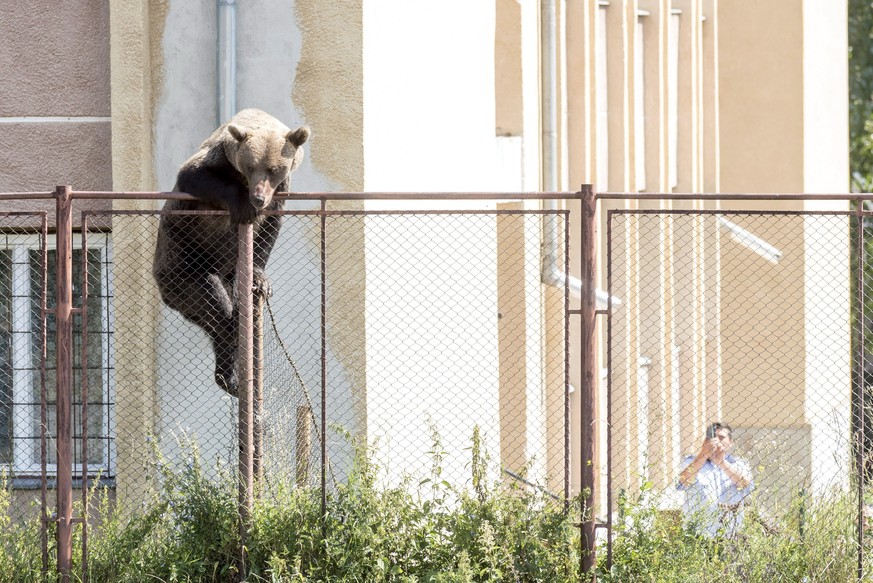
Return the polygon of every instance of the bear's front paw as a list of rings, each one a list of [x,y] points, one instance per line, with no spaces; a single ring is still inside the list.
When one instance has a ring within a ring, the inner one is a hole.
[[[230,208],[229,211],[232,223],[237,224],[249,224],[254,223],[259,211],[250,204],[241,204],[234,208]]]
[[[238,387],[239,385],[237,372],[234,365],[232,363],[231,366],[221,366],[217,365],[214,376],[216,384],[223,390],[233,397],[238,397]]]
[[[259,296],[263,298],[270,298],[273,294],[270,280],[269,279],[262,269],[255,267],[253,274],[253,292],[255,296]]]

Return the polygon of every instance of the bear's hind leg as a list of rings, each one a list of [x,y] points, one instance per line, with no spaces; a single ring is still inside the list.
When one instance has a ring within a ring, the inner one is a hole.
[[[177,277],[159,278],[162,298],[168,306],[180,312],[185,318],[205,331],[211,340],[215,358],[215,382],[224,390],[233,396],[237,396],[238,384],[236,368],[236,340],[237,330],[235,312],[229,291],[219,276],[213,274],[199,277]]]

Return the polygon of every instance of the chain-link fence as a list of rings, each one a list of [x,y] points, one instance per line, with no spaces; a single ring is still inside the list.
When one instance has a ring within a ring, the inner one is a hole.
[[[263,468],[266,482],[288,479],[303,484],[332,488],[348,474],[359,446],[368,446],[387,486],[429,476],[435,447],[441,447],[442,479],[460,487],[470,484],[469,452],[475,427],[484,435],[485,449],[501,469],[564,497],[567,486],[568,426],[565,414],[564,313],[563,288],[550,301],[560,309],[547,309],[541,289],[542,256],[539,244],[543,212],[518,211],[378,213],[380,212],[287,212],[267,268],[272,290],[263,307]],[[115,359],[156,360],[155,425],[163,454],[170,460],[185,458],[187,447],[195,444],[207,467],[220,460],[232,465],[237,457],[235,397],[218,387],[213,372],[216,341],[177,311],[160,304],[160,323],[148,357],[138,339],[128,341],[116,324]],[[157,239],[158,216],[135,214],[112,217],[116,237],[114,263],[116,319],[132,304],[154,303],[158,295],[151,286],[132,286],[119,294],[123,282],[150,260],[148,246],[134,244],[127,253],[119,250],[118,235],[137,232],[147,239]],[[115,412],[118,439],[130,434],[126,402],[119,393]],[[138,386],[116,381],[116,391],[151,392],[152,379],[137,374]],[[133,410],[133,427],[142,427],[139,410]],[[144,452],[142,443],[131,448]]]
[[[866,212],[670,210],[643,208],[606,210],[602,225],[605,293],[598,297],[603,334],[602,402],[585,383],[597,361],[583,357],[581,474],[593,469],[584,441],[600,449],[602,469],[593,497],[597,523],[607,526],[606,567],[653,550],[692,562],[707,557],[681,554],[690,547],[717,554],[735,580],[758,574],[795,578],[799,548],[810,581],[818,571],[850,580],[864,573],[871,416],[869,290],[873,272]],[[521,203],[476,210],[381,211],[335,210],[322,199],[322,210],[284,211],[276,239],[255,233],[254,440],[259,495],[272,496],[292,486],[331,496],[363,458],[375,466],[380,487],[415,486],[436,478],[459,492],[475,487],[480,459],[490,482],[520,485],[565,503],[570,493],[570,367],[572,316],[595,317],[590,298],[578,306],[571,296],[568,210],[529,210]],[[135,510],[154,496],[169,467],[182,471],[193,464],[212,480],[235,479],[239,452],[236,355],[239,291],[234,287],[237,235],[201,236],[227,219],[218,212],[93,211],[77,216],[69,266],[71,290],[59,280],[62,224],[45,212],[0,214],[0,358],[0,448],[13,518],[22,523],[39,514],[46,560],[60,486],[65,446],[55,419],[68,423],[72,487],[97,486],[117,509]],[[69,297],[70,369],[58,370],[60,316],[63,297]],[[84,494],[67,523],[86,525],[92,511]],[[177,217],[171,258],[164,247],[170,216]],[[596,444],[585,428],[599,419],[607,429]],[[60,417],[61,394],[71,402],[69,420]]]
[[[44,365],[52,355],[53,345],[47,343],[47,321],[43,318],[47,263],[53,259],[52,251],[47,249],[46,213],[4,213],[0,214],[0,322],[0,463],[3,469],[3,487],[14,487],[9,507],[12,520],[19,523],[39,516],[43,501],[47,500],[48,491],[43,490],[44,463],[51,464],[54,460],[43,453],[48,451],[42,430],[56,399],[46,383],[46,375],[51,374]]]
[[[569,339],[569,278],[544,280],[544,273],[565,272],[569,265],[566,210],[529,210],[521,203],[482,204],[476,210],[338,211],[323,202],[322,209],[275,212],[254,231],[255,336],[254,404],[255,478],[259,495],[268,497],[291,488],[309,488],[326,500],[362,460],[376,468],[379,488],[410,487],[421,495],[423,482],[436,480],[454,492],[470,491],[477,479],[547,494],[546,499],[565,505],[570,496]],[[56,219],[46,213],[6,213],[0,219],[4,247],[0,247],[0,365],[0,453],[11,494],[10,513],[25,521],[42,509],[43,559],[65,571],[81,560],[81,575],[87,578],[87,546],[81,542],[82,557],[69,558],[69,548],[47,544],[56,523],[85,536],[103,493],[115,511],[134,512],[155,499],[168,468],[177,473],[193,466],[213,480],[236,479],[239,452],[237,348],[239,291],[235,287],[238,238],[223,212],[91,210],[82,200],[84,211],[72,214],[69,390],[69,449],[59,441],[55,388],[67,382],[58,374],[57,309],[60,299],[58,243],[46,233]],[[63,475],[73,483],[72,510],[55,501],[52,490]],[[84,197],[111,197],[113,193],[84,193]],[[69,450],[70,474],[61,466]],[[543,247],[544,227],[553,234]]]
[[[857,226],[867,218],[848,212],[653,210],[611,210],[606,220],[609,250],[606,267],[613,304],[608,314],[608,430],[610,438],[606,479],[610,561],[621,562],[646,537],[667,556],[681,557],[683,540],[716,541],[720,558],[730,565],[724,576],[808,580],[851,580],[861,575],[863,476],[856,471],[869,456],[863,410],[872,398],[858,381],[865,363],[856,343],[867,326],[857,309],[866,298],[871,258],[859,253]]]

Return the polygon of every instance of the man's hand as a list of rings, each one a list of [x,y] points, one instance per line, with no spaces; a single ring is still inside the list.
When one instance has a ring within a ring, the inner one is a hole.
[[[721,467],[726,463],[725,460],[727,449],[725,445],[720,441],[716,439],[706,440],[713,442],[712,445],[710,455],[710,459],[716,466]]]
[[[694,482],[698,471],[703,467],[707,460],[711,459],[716,448],[719,444],[719,440],[714,438],[704,440],[700,450],[693,461],[680,473],[679,480],[681,485],[686,486]]]
[[[700,450],[696,457],[705,461],[712,458],[716,450],[720,444],[718,438],[708,438],[704,440]]]

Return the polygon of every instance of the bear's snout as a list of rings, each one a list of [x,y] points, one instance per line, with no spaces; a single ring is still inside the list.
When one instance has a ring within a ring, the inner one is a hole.
[[[262,209],[269,205],[272,199],[273,192],[273,188],[269,181],[270,180],[262,180],[253,185],[250,191],[250,203],[257,209]]]

